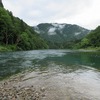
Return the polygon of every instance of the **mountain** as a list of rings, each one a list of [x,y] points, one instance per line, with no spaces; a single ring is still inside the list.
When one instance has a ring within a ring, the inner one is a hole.
[[[83,38],[91,31],[89,30],[84,28],[77,25],[66,24],[64,23],[65,24],[51,23],[42,23],[32,28],[36,31],[34,32],[36,32],[44,39],[47,41],[50,48],[55,48],[56,45],[61,48],[67,48],[69,44],[70,46],[71,44],[71,43],[82,39]]]
[[[0,0],[0,7],[4,7],[3,6],[2,0]]]
[[[62,42],[69,41],[77,40],[81,39],[87,35],[90,31],[90,30],[83,28],[77,25],[65,24],[50,23],[43,23],[45,24],[40,24],[35,27],[34,28],[35,31],[39,34],[41,34],[39,35],[48,41],[52,41],[60,43]]]
[[[32,27],[28,26],[24,21],[17,17],[13,16],[12,12],[9,11],[4,8],[1,0],[0,1],[0,51],[15,50],[28,50],[39,49],[43,49],[48,48],[48,46],[44,40],[34,31]]]
[[[81,40],[81,42],[80,42],[75,46],[78,48],[98,48],[99,47],[100,49],[100,26],[98,26],[95,30],[91,31],[86,37]]]

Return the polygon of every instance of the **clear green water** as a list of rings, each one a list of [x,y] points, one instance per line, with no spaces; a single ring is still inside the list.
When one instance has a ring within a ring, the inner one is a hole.
[[[98,73],[100,70],[100,52],[83,52],[68,50],[36,50],[32,51],[28,51],[14,52],[8,52],[0,53],[0,79],[2,79],[13,74],[17,73],[30,68],[34,70],[34,71],[37,70],[43,71],[47,70],[52,67],[56,68],[56,64],[58,66],[61,66],[59,70],[63,72],[64,73],[69,73],[74,71],[77,70],[82,69],[80,70],[87,69],[91,69],[91,71],[93,67],[93,71],[95,69]],[[55,65],[50,65],[53,64]]]
[[[45,87],[46,89],[46,94],[45,98],[42,99],[45,100],[100,100],[100,52],[89,52],[83,51],[85,52],[80,51],[66,50],[33,50],[35,51],[30,51],[12,52],[8,52],[0,53],[0,79],[3,79],[7,77],[25,70],[31,70],[31,72],[26,74],[25,75],[23,80],[19,85],[23,87],[24,85],[28,86],[27,85],[31,86],[32,85],[38,88],[41,87]]]

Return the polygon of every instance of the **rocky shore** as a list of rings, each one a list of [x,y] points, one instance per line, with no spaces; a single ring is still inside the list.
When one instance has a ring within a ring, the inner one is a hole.
[[[100,84],[99,77],[98,79],[95,75],[98,75],[93,72],[94,71],[83,72],[85,73],[80,73],[80,71],[78,71],[75,73],[66,74],[62,73],[57,73],[58,68],[55,72],[55,70],[49,71],[39,72],[41,71],[26,71],[22,73],[14,75],[7,79],[0,81],[0,100],[100,100]],[[85,76],[84,78],[84,75],[90,75],[89,77]],[[95,76],[96,77],[96,81],[95,78]],[[91,76],[93,77],[90,77]],[[91,83],[93,84],[90,84]]]
[[[44,93],[45,89],[43,87],[37,90],[33,85],[29,86],[21,86],[17,84],[23,81],[22,78],[25,76],[22,74],[18,75],[20,74],[13,76],[8,79],[1,81],[0,82],[0,100],[41,100],[45,95]]]

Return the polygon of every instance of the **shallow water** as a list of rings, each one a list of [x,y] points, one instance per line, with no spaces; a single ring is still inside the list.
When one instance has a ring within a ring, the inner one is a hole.
[[[73,51],[74,50],[36,50],[32,51],[10,52],[0,53],[0,78],[2,79],[10,75],[26,70],[31,70],[32,72],[27,74],[24,78],[22,83],[18,83],[22,86],[25,85],[30,85],[32,84],[36,86],[37,87],[45,87],[46,89],[46,95],[44,99],[42,100],[100,100],[100,52]]]

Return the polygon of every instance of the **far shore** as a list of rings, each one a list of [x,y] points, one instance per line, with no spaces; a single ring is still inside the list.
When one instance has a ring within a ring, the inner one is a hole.
[[[100,51],[100,47],[95,47],[97,48],[86,48],[74,49],[42,49],[43,50],[71,50],[81,51],[85,52],[83,51],[89,52]],[[0,52],[8,52],[21,51],[25,51],[23,50],[16,50],[16,48],[11,49],[11,48],[4,46],[0,46]],[[27,51],[31,51],[29,50],[24,50]],[[40,49],[40,50],[41,50],[41,49]]]

